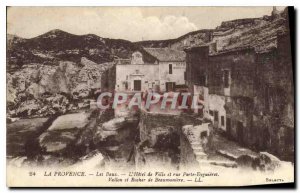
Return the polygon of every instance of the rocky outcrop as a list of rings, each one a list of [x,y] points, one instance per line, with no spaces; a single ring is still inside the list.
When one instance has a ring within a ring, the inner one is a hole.
[[[254,156],[250,154],[244,154],[237,157],[236,157],[233,155],[226,155],[236,162],[237,166],[242,168],[246,168],[263,171],[273,171],[281,167],[284,162],[278,159],[278,158],[271,154],[266,152],[261,152],[256,156]]]
[[[38,100],[33,99],[31,100],[27,100],[23,102],[21,102],[21,103],[17,109],[16,109],[15,113],[17,116],[24,117],[30,117],[32,115],[37,113],[41,107],[41,105]]]
[[[124,117],[118,118],[118,117],[110,120],[99,125],[98,125],[96,133],[93,138],[96,148],[101,152],[104,157],[105,167],[109,168],[113,167],[117,170],[128,169],[134,166],[134,150],[136,139],[138,136],[138,130],[137,126],[139,121],[137,117]]]
[[[89,119],[90,114],[88,113],[77,113],[73,114],[70,114],[59,116],[43,134],[39,136],[39,140],[40,146],[45,148],[45,151],[51,153],[56,152],[62,152],[67,149],[67,147],[75,143],[78,137],[78,135],[82,130],[89,123]]]
[[[7,93],[8,115],[11,116],[21,116],[25,117],[32,116],[43,116],[58,113],[62,113],[79,108],[83,108],[88,106],[84,99],[90,98],[94,90],[101,88],[101,77],[102,73],[113,65],[112,63],[101,64],[97,64],[83,57],[81,63],[77,63],[66,61],[61,61],[58,66],[40,65],[32,65],[24,66],[19,70],[13,73],[7,73]]]
[[[49,120],[52,121],[48,118],[35,118],[33,119],[22,119],[14,122],[7,125],[7,156],[24,156],[28,155],[29,156],[41,151],[41,149],[38,145],[37,141],[34,140],[49,126]]]

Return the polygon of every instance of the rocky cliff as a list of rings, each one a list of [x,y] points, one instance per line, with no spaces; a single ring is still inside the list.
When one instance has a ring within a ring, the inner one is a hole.
[[[68,61],[60,61],[58,65],[32,64],[28,65],[24,65],[18,70],[7,73],[7,100],[8,116],[26,117],[35,116],[45,116],[57,113],[63,113],[77,109],[89,105],[88,98],[91,98],[94,90],[101,88],[101,75],[104,71],[113,66],[113,63],[109,63],[97,64],[83,57],[79,63]]]
[[[254,47],[258,51],[264,51],[273,47],[277,46],[276,38],[277,34],[288,33],[289,26],[288,15],[288,7],[281,12],[278,12],[258,18],[249,18],[239,19],[228,21],[222,22],[219,26],[214,29],[205,29],[191,32],[180,37],[175,39],[165,40],[151,41],[144,41],[136,42],[137,45],[144,47],[169,47],[182,50],[188,47],[200,46],[205,45],[210,45],[210,53],[219,52],[223,52],[228,50],[237,49],[248,47]]]

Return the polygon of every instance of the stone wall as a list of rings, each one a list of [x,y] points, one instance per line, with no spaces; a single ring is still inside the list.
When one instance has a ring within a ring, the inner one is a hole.
[[[140,114],[139,131],[139,139],[140,143],[136,146],[136,164],[138,168],[149,167],[160,167],[163,165],[163,169],[170,168],[174,168],[178,167],[179,161],[179,152],[180,140],[178,132],[182,124],[181,120],[179,115],[175,115],[156,113],[147,112],[141,110]]]
[[[255,147],[260,150],[267,150],[283,159],[291,160],[293,158],[294,146],[294,83],[292,59],[289,34],[278,36],[278,47],[270,52],[258,55],[259,65],[257,71],[257,77],[255,80],[255,84],[260,84],[260,87],[256,87],[256,96],[254,99],[253,126],[256,128],[255,133],[257,134],[256,143],[254,140]]]
[[[204,124],[192,126],[194,125],[186,125],[181,128],[180,133],[180,169],[201,168],[206,161],[207,161],[207,157],[208,157],[206,153],[207,148],[210,141],[210,134],[209,123],[202,123]]]
[[[181,120],[179,115],[164,114],[141,111],[140,118],[140,125],[139,123],[140,129],[140,140],[143,141],[147,140],[151,140],[153,134],[154,135],[160,133],[162,129],[160,128],[168,128],[164,130],[168,133],[175,132],[179,129],[182,124],[181,125]]]
[[[141,89],[142,91],[154,87],[159,84],[159,77],[157,72],[159,72],[159,68],[158,64],[132,64],[128,65],[117,65],[116,70],[116,87],[115,87],[117,91],[133,91],[134,89],[134,80],[140,80],[141,82]]]
[[[184,79],[184,75],[186,67],[186,63],[184,62],[159,62],[159,71],[160,89],[161,91],[165,91],[166,89],[166,82],[175,82],[176,85],[184,85],[185,83]],[[169,65],[172,65],[172,74],[169,73]]]
[[[208,46],[204,46],[200,47],[192,48],[185,50],[187,54],[186,57],[186,82],[189,87],[190,92],[193,92],[193,86],[195,85],[202,86],[206,86],[207,80],[208,66],[207,66],[209,61],[208,58],[209,50]]]
[[[209,93],[212,94],[223,95],[236,96],[253,97],[253,81],[254,75],[256,54],[253,49],[244,49],[239,51],[233,51],[211,56],[209,57],[208,74],[208,81]],[[228,72],[228,85],[225,85],[225,70],[229,71]],[[229,88],[229,91],[225,90]]]
[[[202,161],[208,159],[205,150],[207,149],[211,130],[208,125],[210,123],[204,123],[201,121],[195,119],[195,117],[186,114],[176,115],[166,114],[141,111],[140,116],[139,128],[140,132],[140,142],[137,146],[136,161],[138,167],[157,167],[157,165],[163,165],[168,168],[184,168],[192,166],[198,167],[201,165]]]

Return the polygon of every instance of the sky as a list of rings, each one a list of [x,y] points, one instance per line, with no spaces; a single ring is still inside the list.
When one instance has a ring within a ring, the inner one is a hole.
[[[189,32],[201,29],[212,29],[220,25],[222,21],[244,18],[260,17],[264,15],[270,15],[273,7],[9,7],[7,10],[7,33],[16,35],[25,38],[32,38],[54,29],[60,29],[76,35],[91,34],[95,34],[101,37],[117,39],[125,39],[130,41],[153,40],[158,40],[176,38]],[[277,7],[278,10],[283,10],[285,7]]]

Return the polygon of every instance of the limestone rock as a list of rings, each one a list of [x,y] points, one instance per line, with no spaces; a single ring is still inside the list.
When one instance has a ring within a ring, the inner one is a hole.
[[[32,83],[26,90],[26,94],[29,95],[31,95],[35,98],[39,98],[41,94],[43,94],[45,91],[43,87],[41,87],[36,83]]]
[[[65,152],[68,147],[68,146],[75,145],[78,137],[78,135],[82,130],[88,123],[89,113],[73,113],[75,114],[71,114],[63,115],[54,120],[52,124],[47,130],[46,132],[39,136],[39,140],[40,146],[44,147],[45,148],[47,152],[60,152],[65,150]]]
[[[260,168],[262,168],[262,170],[269,170],[273,171],[280,166],[280,162],[281,162],[277,157],[267,152],[260,152],[259,156],[259,160]]]
[[[33,99],[32,100],[28,100],[21,103],[16,112],[17,117],[18,116],[27,117],[32,115],[39,110],[41,106],[38,102],[37,100]]]
[[[7,156],[13,155],[17,156],[32,155],[36,152],[37,154],[40,149],[35,141],[40,134],[42,133],[45,128],[46,125],[49,120],[48,118],[34,118],[30,119],[20,119],[13,122],[7,124]]]
[[[84,128],[82,127],[86,126],[89,120],[88,121],[89,114],[87,113],[73,113],[75,114],[71,114],[63,115],[57,118],[52,124],[49,128],[48,131],[60,130],[77,129]]]
[[[125,124],[126,120],[124,117],[118,117],[120,118],[115,118],[107,122],[102,125],[103,126],[103,130],[114,131],[119,129]]]

